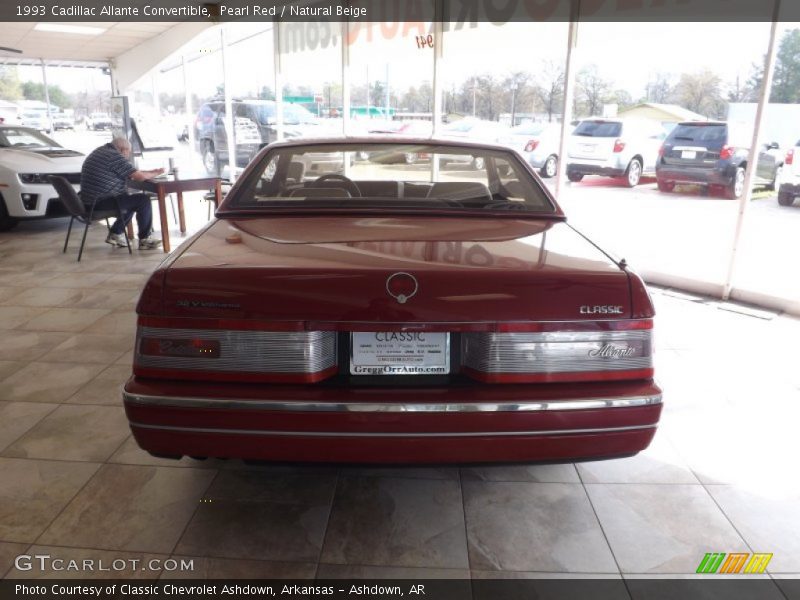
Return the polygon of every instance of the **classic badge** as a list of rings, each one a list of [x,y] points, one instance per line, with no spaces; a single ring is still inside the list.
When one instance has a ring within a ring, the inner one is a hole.
[[[386,287],[387,293],[398,301],[398,303],[403,304],[417,293],[419,285],[416,278],[411,274],[404,272],[397,272],[388,277],[386,281]]]

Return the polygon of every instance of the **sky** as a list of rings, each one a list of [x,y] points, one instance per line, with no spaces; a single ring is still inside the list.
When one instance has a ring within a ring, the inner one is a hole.
[[[753,63],[761,61],[767,48],[770,23],[580,23],[578,31],[578,47],[575,57],[577,67],[596,63],[603,78],[611,80],[615,89],[626,89],[635,98],[643,96],[648,80],[658,72],[677,74],[706,68],[718,74],[726,84],[739,76],[744,82],[751,72]],[[484,23],[475,28],[447,33],[443,45],[445,84],[447,89],[477,74],[494,73],[500,78],[513,71],[528,71],[536,74],[546,61],[564,63],[568,23],[549,23],[511,23],[500,26]],[[388,76],[391,86],[404,89],[433,78],[433,51],[429,48],[417,48],[413,29],[409,36],[386,40],[376,33],[372,42],[367,42],[363,30],[351,50],[351,77],[355,84]],[[233,46],[227,55],[233,92],[240,95],[260,85],[273,86],[272,32],[255,34],[269,26],[261,24],[232,24],[229,37],[248,39]],[[286,82],[295,85],[308,85],[321,93],[323,82],[340,79],[341,49],[337,42],[322,50],[302,52],[285,56],[283,66]],[[212,94],[222,79],[221,56],[212,50],[218,47],[218,32],[212,31],[185,47],[186,55],[198,58],[191,66],[193,92],[203,96]],[[108,77],[88,70],[50,68],[48,72],[48,81],[72,92],[108,86]],[[180,69],[157,76],[156,87],[163,92],[183,93]],[[41,81],[41,70],[37,67],[20,67],[20,78]],[[148,77],[136,87],[149,91],[154,86]],[[799,24],[782,24],[780,31]],[[174,56],[163,64],[176,63]]]

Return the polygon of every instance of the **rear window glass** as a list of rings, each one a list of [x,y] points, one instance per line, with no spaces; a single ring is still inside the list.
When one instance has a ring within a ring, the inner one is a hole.
[[[727,138],[727,126],[723,124],[706,125],[704,124],[678,124],[672,131],[669,136],[671,140],[681,141],[704,142],[724,144]]]
[[[275,208],[308,210],[332,208],[343,209],[354,208],[416,210],[542,212],[552,213],[555,209],[544,191],[512,153],[507,151],[426,144],[348,144],[332,143],[276,148],[263,157],[244,183],[227,199],[222,211],[271,209]]]
[[[620,122],[587,120],[589,121],[582,121],[572,133],[575,135],[590,137],[620,137],[622,130],[622,125]]]

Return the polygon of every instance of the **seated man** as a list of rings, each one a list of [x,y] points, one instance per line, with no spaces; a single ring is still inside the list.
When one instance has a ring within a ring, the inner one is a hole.
[[[146,171],[137,170],[128,160],[131,152],[131,146],[126,138],[114,138],[112,142],[99,147],[89,154],[83,164],[81,173],[80,194],[84,203],[90,204],[96,200],[95,209],[107,210],[116,208],[118,202],[125,218],[114,222],[105,242],[118,247],[127,247],[123,233],[124,229],[136,213],[138,228],[138,249],[153,249],[162,244],[161,240],[152,236],[152,211],[150,195],[143,193],[127,194],[127,180],[143,181],[157,176],[164,172],[163,168]]]

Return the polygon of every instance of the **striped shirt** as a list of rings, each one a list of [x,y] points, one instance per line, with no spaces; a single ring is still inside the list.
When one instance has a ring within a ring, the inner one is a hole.
[[[80,194],[83,202],[90,202],[97,199],[115,196],[125,193],[128,179],[137,169],[110,143],[99,147],[90,153],[85,160],[81,171]]]

